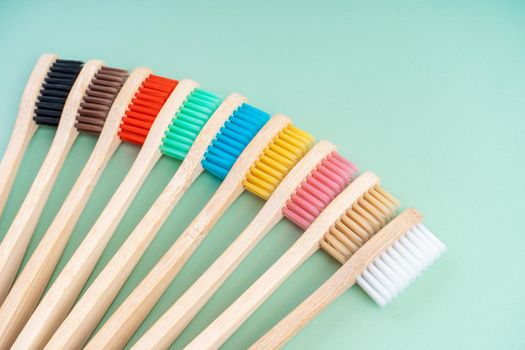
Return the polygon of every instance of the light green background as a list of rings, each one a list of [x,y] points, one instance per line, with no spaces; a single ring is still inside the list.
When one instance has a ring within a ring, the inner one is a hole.
[[[1,153],[7,144],[25,82],[39,54],[54,51],[64,58],[79,59],[101,58],[112,66],[132,68],[143,64],[161,75],[199,80],[202,86],[223,96],[235,91],[245,94],[253,104],[271,113],[282,112],[294,117],[297,125],[337,144],[341,152],[364,170],[371,169],[383,178],[384,187],[399,198],[405,207],[415,206],[425,214],[427,225],[449,246],[446,254],[393,303],[381,311],[357,286],[345,294],[286,345],[290,349],[525,349],[525,230],[523,225],[525,101],[525,3],[521,1],[255,1],[49,1],[1,0],[0,5],[0,78]],[[301,231],[284,220],[271,232],[210,301],[174,345],[177,350],[189,342],[288,248]],[[318,252],[231,337],[224,349],[246,348],[325,280],[338,266],[324,253]],[[217,224],[132,340],[136,340],[230,243],[262,205],[263,201],[245,193]],[[173,212],[113,305],[112,313],[197,213],[220,183],[207,173],[198,180]],[[75,230],[58,269],[65,264],[129,168],[139,148],[127,144],[120,147],[104,173]],[[95,272],[99,272],[160,192],[178,166],[178,161],[162,159],[149,177],[117,231]],[[95,143],[94,137],[82,135],[73,147],[49,199],[29,248],[31,253],[63,201]],[[28,149],[0,225],[0,238],[6,232],[46,153],[53,136],[53,129],[40,128]]]

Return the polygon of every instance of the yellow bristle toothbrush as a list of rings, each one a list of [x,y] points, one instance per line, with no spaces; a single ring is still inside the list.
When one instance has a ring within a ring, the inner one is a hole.
[[[118,133],[122,117],[125,113],[135,93],[144,80],[151,72],[148,68],[137,68],[128,76],[128,71],[109,67],[102,66],[94,76],[83,97],[76,119],[76,127],[78,131],[100,135],[94,148],[87,162],[59,211],[55,217],[24,268],[18,277],[0,308],[0,348],[10,345],[29,317],[44,290],[87,201],[91,194],[104,168],[121,142]]]
[[[250,350],[260,350],[277,349],[281,347],[326,307],[356,283],[360,285],[379,305],[383,306],[389,302],[430,265],[434,262],[445,249],[444,244],[430,232],[422,222],[422,215],[416,209],[407,209],[394,219],[369,240],[353,255],[319,288],[254,344],[250,348]]]
[[[282,166],[275,171],[284,176],[302,157],[312,145],[314,138],[291,125],[289,118],[282,115],[275,115],[257,134],[240,155],[214,195],[197,216],[151,271],[115,312],[85,348],[117,348],[126,343],[130,336],[146,316],[173,279],[219,218],[244,190],[243,183],[246,174],[262,153],[266,155],[264,161],[270,165],[280,159]],[[111,260],[76,305],[47,345],[47,348],[81,346],[96,326],[118,292],[125,279],[122,275],[123,269],[120,261],[129,261],[127,251],[135,245],[132,239],[128,239]],[[220,166],[223,154],[232,143],[219,135],[205,157],[203,164],[208,168]],[[82,320],[82,324],[75,324],[77,320]]]
[[[132,166],[95,223],[57,278],[31,315],[32,308],[28,308],[26,313],[22,316],[27,321],[20,332],[13,332],[16,340],[12,347],[41,348],[66,315],[88,277],[116,227],[146,178],[162,155],[159,148],[167,128],[175,113],[184,103],[192,91],[199,85],[191,80],[178,81],[155,75],[149,74],[137,90],[123,117],[118,134],[122,140],[138,144],[142,146]]]
[[[19,106],[18,112],[13,130],[0,164],[0,218],[11,189],[21,161],[24,155],[28,145],[39,125],[33,118],[40,93],[46,79],[49,80],[49,70],[58,57],[56,54],[51,54],[47,53],[40,56],[32,71],[24,90]],[[57,103],[63,105],[68,94],[59,97],[49,96],[47,102]],[[68,74],[58,72],[53,73],[57,78],[68,77]],[[72,85],[74,81],[68,80],[68,84]]]
[[[338,154],[335,150],[336,146],[326,141],[321,141],[312,148],[297,164],[271,193],[255,180],[254,174],[258,169],[252,166],[251,173],[246,177],[245,185],[251,192],[271,194],[267,201],[257,215],[228,248],[175,303],[139,340],[132,348],[136,349],[167,349],[215,292],[256,245],[286,214],[285,208],[288,201],[294,196],[301,195],[301,208],[304,208],[307,218],[312,217],[322,210],[356,176],[357,171],[356,167]],[[305,230],[309,224],[308,219],[301,227]]]
[[[217,318],[184,349],[218,349],[233,333],[278,287],[281,283],[307,259],[321,247],[338,260],[348,258],[360,248],[365,242],[385,225],[394,214],[398,206],[398,202],[379,185],[379,178],[370,172],[366,172],[357,178],[326,207],[298,240],[288,249],[286,253]],[[288,205],[287,210],[293,209],[293,203],[297,203],[296,198],[292,198]],[[293,218],[300,212],[296,211],[291,217],[294,221],[299,222],[299,217]]]
[[[4,301],[17,273],[35,228],[60,170],[70,149],[78,135],[78,131],[75,126],[77,113],[85,92],[98,69],[102,66],[103,62],[98,60],[92,60],[84,64],[77,61],[55,60],[47,73],[47,77],[39,96],[39,101],[36,105],[34,117],[36,123],[56,125],[58,122],[58,127],[49,151],[12,223],[0,244],[0,304]],[[47,101],[50,98],[56,98],[61,96],[63,103]],[[54,77],[58,73],[63,74],[68,77]]]

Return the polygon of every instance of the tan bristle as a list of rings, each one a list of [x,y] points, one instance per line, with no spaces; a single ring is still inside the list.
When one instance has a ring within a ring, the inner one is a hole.
[[[79,108],[75,126],[79,131],[97,134],[101,132],[108,114],[114,101],[128,77],[128,72],[125,70],[103,66],[98,71],[93,78],[84,96]]]
[[[308,151],[314,145],[314,137],[302,130],[297,128],[290,124],[281,130],[278,134],[259,156],[259,158],[250,169],[243,183],[244,187],[249,191],[264,199],[268,199],[273,192],[282,180],[295,165]]]
[[[345,262],[376,233],[388,223],[393,217],[399,205],[399,201],[385,191],[380,185],[376,185],[361,196],[335,223],[328,231],[325,235],[320,244],[323,249],[341,263]]]

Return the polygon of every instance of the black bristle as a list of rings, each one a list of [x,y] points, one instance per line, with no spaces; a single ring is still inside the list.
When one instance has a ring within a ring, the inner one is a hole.
[[[36,123],[40,125],[44,125],[57,126],[59,122],[68,95],[83,65],[83,62],[70,60],[64,60],[58,59],[53,63],[48,72],[41,89],[35,108],[35,114],[33,118]]]

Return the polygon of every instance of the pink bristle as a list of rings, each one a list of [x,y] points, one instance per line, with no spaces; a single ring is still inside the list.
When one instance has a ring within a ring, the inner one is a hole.
[[[293,222],[305,231],[317,217],[326,207],[354,178],[357,174],[358,170],[353,164],[341,156],[337,152],[333,152],[320,163],[317,167],[295,192],[283,210],[284,216]]]

